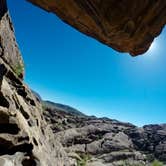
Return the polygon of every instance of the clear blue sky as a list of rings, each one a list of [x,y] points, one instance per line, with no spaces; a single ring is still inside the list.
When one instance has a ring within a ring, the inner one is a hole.
[[[23,56],[25,63],[26,70],[25,81],[29,86],[40,94],[43,99],[49,100],[70,105],[89,115],[95,115],[101,117],[107,117],[130,122],[140,126],[145,124],[154,123],[162,123],[166,122],[166,49],[166,28],[163,32],[155,41],[150,50],[146,54],[134,58],[127,54],[119,53],[89,37],[82,34],[64,23],[55,16],[35,7],[23,0],[8,0],[8,4],[15,28],[17,40]]]

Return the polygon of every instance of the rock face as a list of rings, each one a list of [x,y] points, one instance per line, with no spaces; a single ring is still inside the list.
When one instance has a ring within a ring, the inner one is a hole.
[[[28,87],[23,83],[22,78],[24,69],[22,60],[14,35],[12,24],[8,13],[6,9],[6,5],[3,6],[3,2],[6,2],[1,0],[0,3],[1,4],[0,9],[0,54],[0,166],[65,166],[72,165],[73,161],[68,158],[61,144],[57,139],[50,128],[47,124],[43,117],[42,112],[42,106],[39,100],[34,95]],[[19,65],[19,68],[15,67]]]
[[[5,62],[0,59],[1,83],[0,88],[0,162],[5,163],[0,166],[7,166],[8,164],[12,166],[21,166],[19,165],[28,166],[26,165],[33,166],[40,165],[44,166],[49,165],[56,165],[51,162],[57,163],[58,166],[61,164],[65,163],[65,154],[61,146],[55,138],[43,118],[41,113],[42,109],[40,104],[33,95],[26,85],[23,84],[20,79],[16,76]],[[61,160],[61,156],[63,156],[63,161]]]
[[[143,165],[148,166],[150,162],[156,158],[161,161],[166,162],[166,124],[160,125],[149,125],[139,128],[131,124],[127,123],[123,123],[116,120],[112,120],[107,118],[100,118],[84,116],[79,116],[72,113],[56,109],[56,108],[47,108],[44,112],[44,116],[47,122],[51,126],[52,130],[59,139],[69,156],[75,158],[80,162],[84,160],[88,166],[121,166],[126,164],[127,166],[139,164]]]
[[[95,38],[105,44],[121,52],[127,52],[134,56],[143,53],[148,50],[148,49],[155,37],[159,35],[162,29],[166,23],[166,1],[162,0],[113,0],[62,0],[58,1],[38,0],[27,0],[35,4],[46,10],[54,13],[58,16],[64,21],[80,31],[91,37]]]
[[[20,54],[20,52],[18,48],[14,34],[14,30],[8,11],[7,13],[6,1],[2,0],[0,0],[0,58],[2,58],[11,68],[19,77],[23,78],[24,72],[24,66],[22,58]]]

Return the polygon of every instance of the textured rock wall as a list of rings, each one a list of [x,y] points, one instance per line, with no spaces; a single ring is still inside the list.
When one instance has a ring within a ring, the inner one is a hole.
[[[128,52],[132,55],[136,55],[141,54],[147,51],[152,42],[155,37],[159,35],[163,27],[166,23],[166,1],[162,0],[99,0],[54,0],[27,0],[33,3],[50,12],[54,13],[58,16],[64,21],[77,29],[85,34],[95,38],[105,44],[119,51],[124,52]]]
[[[0,37],[0,56],[12,69],[19,77],[23,78],[24,72],[24,66],[22,58],[18,47],[16,41],[14,34],[14,29],[8,12],[7,11],[6,4],[4,0],[0,0]]]
[[[40,102],[33,94],[29,88],[24,84],[22,80],[23,72],[24,71],[22,58],[15,39],[13,27],[8,13],[6,9],[5,1],[0,0],[0,55],[0,166],[65,166],[72,165],[73,160],[69,160],[62,146],[53,133],[50,129],[43,117],[43,112],[42,106]]]
[[[70,163],[61,145],[57,140],[53,134],[49,127],[43,118],[42,111],[42,107],[38,100],[35,98],[29,89],[17,76],[5,62],[0,58],[0,163],[5,163],[0,166],[9,166],[7,165],[16,166],[34,166],[38,165],[43,166],[59,166],[63,165],[67,162]]]

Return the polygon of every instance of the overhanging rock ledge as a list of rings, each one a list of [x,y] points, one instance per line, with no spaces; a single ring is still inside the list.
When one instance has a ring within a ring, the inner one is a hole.
[[[58,16],[64,21],[85,34],[94,38],[118,51],[123,52],[127,52],[134,56],[145,53],[149,48],[155,37],[157,37],[161,32],[163,28],[166,23],[166,1],[164,0],[115,0],[26,0],[50,12],[54,13]]]

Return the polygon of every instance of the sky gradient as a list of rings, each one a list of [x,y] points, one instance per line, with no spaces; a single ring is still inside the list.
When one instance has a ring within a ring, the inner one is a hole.
[[[77,31],[63,22],[53,14],[49,14],[25,1],[15,0],[8,0],[8,4],[14,25],[16,34],[17,41],[24,59],[26,71],[25,76],[25,81],[29,86],[40,94],[43,99],[70,105],[89,115],[94,115],[100,117],[107,117],[133,123],[139,126],[146,124],[157,123],[166,123],[166,78],[165,74],[166,68],[166,49],[165,45],[166,41],[166,29],[164,29],[161,35],[156,39],[148,52],[143,55],[134,58],[127,54],[117,52],[93,39],[86,36]]]

